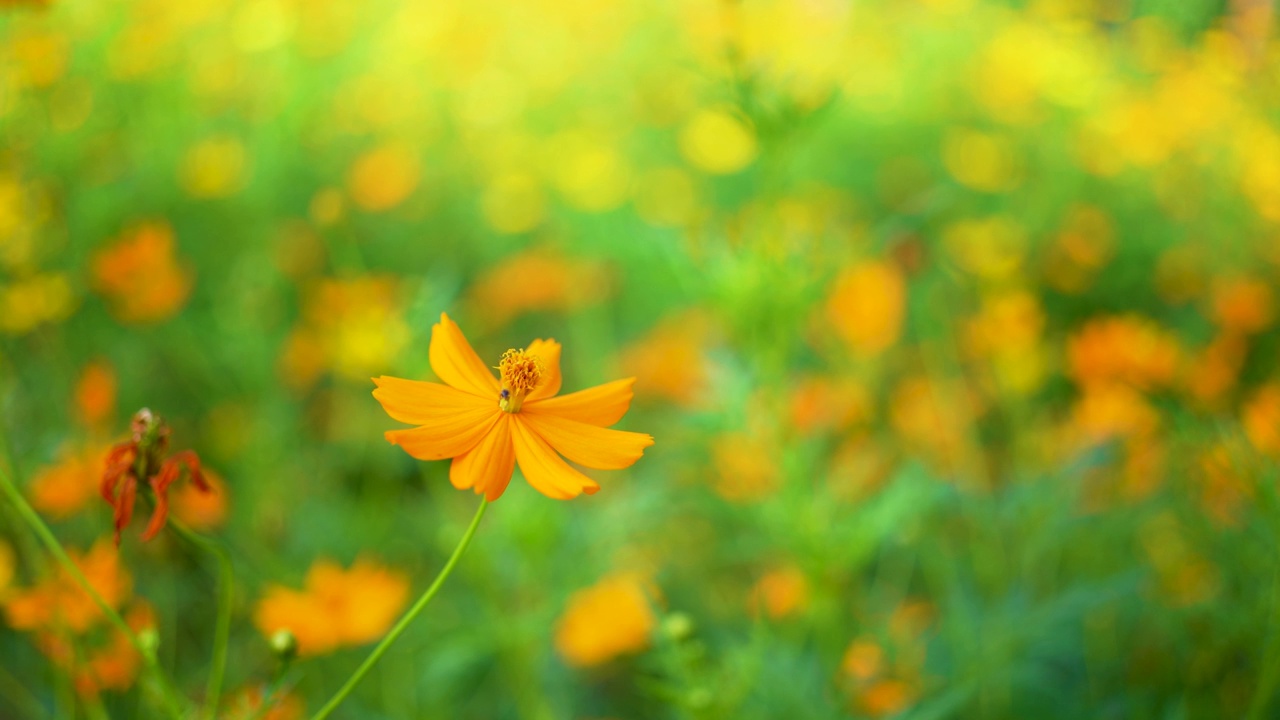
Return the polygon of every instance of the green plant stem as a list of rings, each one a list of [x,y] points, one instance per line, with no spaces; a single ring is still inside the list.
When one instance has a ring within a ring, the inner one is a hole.
[[[41,703],[22,682],[13,676],[4,668],[0,668],[0,697],[4,697],[16,708],[20,709],[24,715],[35,720],[43,720],[50,717],[49,713]]]
[[[91,598],[111,624],[125,636],[142,657],[145,665],[156,680],[162,698],[170,715],[177,720],[185,718],[187,704],[157,662],[154,649],[145,645],[127,623],[101,596],[92,586],[76,564],[71,559],[52,532],[22,495],[4,469],[0,468],[0,488],[23,519],[32,529],[60,565]]]
[[[170,517],[167,524],[182,538],[215,557],[218,562],[218,604],[215,624],[213,653],[210,673],[207,682],[204,715],[211,720],[216,718],[225,671],[229,640],[233,594],[234,573],[229,554],[215,541],[193,531],[175,518]]]
[[[449,559],[431,584],[410,609],[384,637],[365,660],[326,705],[313,715],[311,720],[322,720],[330,715],[348,696],[394,642],[417,617],[432,599],[449,576],[470,542],[488,505],[488,500],[483,498],[467,530],[457,545]]]

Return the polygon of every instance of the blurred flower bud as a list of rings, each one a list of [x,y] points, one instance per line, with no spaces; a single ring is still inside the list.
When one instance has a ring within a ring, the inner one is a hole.
[[[272,634],[269,641],[270,646],[273,653],[282,663],[289,663],[296,657],[298,648],[297,640],[293,633],[287,629],[281,629]]]
[[[146,627],[137,632],[138,642],[148,655],[154,655],[159,645],[159,637],[158,633],[154,627]]]
[[[681,612],[675,612],[666,616],[661,625],[661,631],[668,638],[677,642],[685,640],[692,636],[695,631],[695,624],[690,616]]]

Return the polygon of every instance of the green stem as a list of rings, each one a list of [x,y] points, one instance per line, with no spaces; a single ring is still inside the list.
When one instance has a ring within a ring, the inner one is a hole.
[[[124,635],[139,653],[148,669],[156,680],[167,710],[175,720],[182,720],[185,716],[185,702],[157,662],[154,649],[145,645],[127,623],[101,596],[92,586],[76,564],[71,559],[52,532],[18,490],[7,473],[0,468],[0,488],[23,519],[32,529],[61,566],[90,597],[113,626]]]
[[[50,717],[49,713],[41,703],[28,689],[24,684],[3,668],[0,668],[0,697],[5,697],[16,708],[20,708],[23,715],[36,720],[42,720]]]
[[[193,531],[175,518],[170,517],[167,524],[187,541],[215,557],[219,563],[218,592],[218,605],[214,633],[214,642],[211,671],[206,685],[205,716],[211,720],[216,718],[225,671],[229,640],[233,595],[234,576],[231,560],[227,552],[216,542]]]
[[[347,697],[395,641],[423,610],[432,599],[449,576],[470,542],[488,505],[487,498],[482,500],[468,528],[445,565],[428,588],[409,610],[385,636],[335,695],[330,699],[328,703],[312,716],[311,720],[322,720],[330,715]]]

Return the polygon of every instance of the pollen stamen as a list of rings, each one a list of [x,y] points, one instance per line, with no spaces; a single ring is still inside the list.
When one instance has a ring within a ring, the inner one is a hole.
[[[502,390],[499,397],[499,404],[502,410],[511,413],[518,412],[527,393],[537,386],[542,379],[545,371],[541,358],[522,349],[510,349],[503,353],[498,369],[501,376]]]

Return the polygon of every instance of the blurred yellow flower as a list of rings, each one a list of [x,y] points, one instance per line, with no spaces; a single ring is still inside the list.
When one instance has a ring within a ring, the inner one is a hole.
[[[510,255],[480,275],[469,290],[469,301],[486,320],[500,326],[523,313],[534,311],[558,311],[567,312],[605,301],[612,292],[612,274],[608,266],[601,262],[567,257],[553,250],[536,248]],[[535,276],[540,280],[534,284],[524,280]]]
[[[238,138],[227,136],[218,136],[205,139],[189,148],[180,167],[179,175],[182,186],[193,197],[210,199],[232,196],[241,190],[247,181],[249,161],[247,153],[242,143]]]
[[[417,188],[420,182],[421,168],[415,149],[403,144],[386,144],[365,152],[354,161],[347,175],[347,187],[355,204],[362,209],[371,212],[387,211],[401,205]]]
[[[17,335],[24,334],[45,323],[56,323],[68,318],[75,309],[76,299],[70,281],[63,273],[39,273],[0,286],[0,330]]]
[[[748,600],[749,609],[753,612],[762,611],[772,619],[779,619],[795,614],[804,612],[809,602],[809,583],[802,571],[795,566],[785,566],[770,571],[761,577],[751,589]]]
[[[505,172],[491,179],[484,189],[481,198],[481,209],[489,225],[501,233],[513,234],[531,231],[541,224],[546,214],[546,197],[541,184],[534,175],[524,172]]]
[[[590,667],[605,663],[621,655],[639,652],[648,646],[656,622],[646,590],[647,584],[635,574],[620,573],[607,576],[592,586],[572,594],[557,624],[555,632],[555,647],[567,663],[576,667]]]
[[[10,625],[16,629],[27,631],[56,631],[63,628],[77,635],[84,632],[105,618],[95,602],[64,569],[59,568],[57,574],[44,579],[31,588],[17,589],[4,601],[4,608]],[[67,551],[72,560],[105,603],[114,609],[119,609],[132,595],[131,577],[121,565],[117,549],[110,538],[102,538],[95,543],[86,555],[72,548]]]
[[[1168,386],[1175,378],[1181,356],[1181,350],[1177,339],[1148,319],[1134,315],[1095,318],[1067,339],[1067,374],[1079,385],[1116,382],[1123,382],[1140,389],[1147,389]]]
[[[382,376],[374,379],[377,389],[372,393],[392,418],[418,427],[386,432],[386,439],[417,459],[430,460],[451,458],[450,481],[458,489],[472,488],[493,502],[506,490],[517,462],[527,482],[540,492],[557,500],[598,492],[599,484],[566,463],[562,456],[592,469],[621,469],[634,464],[654,441],[650,435],[607,429],[620,420],[630,406],[634,378],[618,380],[561,397],[560,344],[552,340],[535,339],[526,349],[510,349],[501,356],[499,380],[476,354],[457,325],[445,313],[433,328],[429,351],[431,367],[444,384]]]
[[[254,611],[254,624],[267,637],[281,630],[289,630],[297,640],[299,655],[310,656],[324,654],[343,646],[366,644],[377,639],[389,629],[408,600],[409,582],[405,574],[384,567],[371,560],[359,557],[347,571],[337,564],[324,560],[316,561],[307,573],[304,590],[299,591],[276,585],[269,585]]]
[[[302,323],[289,335],[279,366],[286,382],[294,387],[307,388],[327,369],[351,381],[363,381],[375,372],[394,362],[409,341],[409,329],[403,317],[403,306],[398,278],[390,275],[372,275],[345,279],[320,279],[305,291]]]
[[[780,479],[776,446],[758,432],[733,431],[719,434],[711,442],[711,457],[715,471],[713,488],[721,497],[734,502],[750,502],[762,500],[777,491]]]
[[[960,220],[946,227],[943,232],[943,239],[946,249],[961,269],[983,280],[1002,280],[1012,277],[1022,266],[1027,250],[1027,237],[1025,229],[1013,218],[1002,215],[997,215],[986,218]]]
[[[865,358],[875,357],[896,343],[900,336],[905,315],[907,290],[905,279],[900,271],[894,264],[884,261],[863,261],[845,268],[837,277],[825,304],[826,324],[847,343],[855,355]]]
[[[126,233],[107,248],[97,252],[93,259],[94,288],[108,300],[115,315],[124,322],[147,323],[165,320],[179,311],[189,296],[193,282],[192,272],[176,258],[173,232],[167,223],[157,222],[142,225]]]
[[[56,519],[66,518],[77,513],[99,497],[101,480],[110,446],[106,445],[75,448],[66,447],[62,451],[56,465],[40,470],[31,481],[29,489],[32,505],[38,510]]]
[[[626,200],[630,187],[630,169],[626,160],[612,142],[605,139],[578,133],[566,133],[551,139],[551,151],[555,159],[551,175],[557,188],[571,206],[589,212],[603,212],[616,208]]]
[[[1021,180],[1020,161],[1015,147],[1008,139],[1000,135],[968,129],[952,129],[945,135],[943,143],[943,160],[948,171],[960,184],[975,190],[992,193],[1009,191],[1017,187]]]
[[[680,150],[687,161],[697,169],[713,174],[734,174],[744,169],[754,161],[757,153],[757,141],[753,130],[742,120],[727,110],[719,109],[703,109],[694,114],[681,130],[679,137]]]

